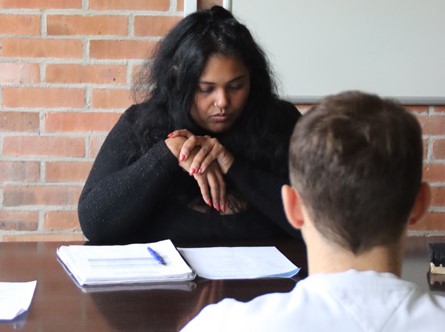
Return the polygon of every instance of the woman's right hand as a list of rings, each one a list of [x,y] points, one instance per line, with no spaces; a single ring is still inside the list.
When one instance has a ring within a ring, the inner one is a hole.
[[[202,197],[206,204],[224,213],[226,209],[226,187],[224,175],[216,159],[206,167],[205,171],[197,172],[192,172],[192,164],[195,156],[200,153],[201,146],[195,146],[190,152],[186,159],[181,160],[180,155],[181,150],[184,144],[187,140],[187,138],[183,136],[177,136],[173,137],[170,137],[165,140],[166,145],[172,153],[178,160],[179,166],[191,176],[195,178],[200,189]]]

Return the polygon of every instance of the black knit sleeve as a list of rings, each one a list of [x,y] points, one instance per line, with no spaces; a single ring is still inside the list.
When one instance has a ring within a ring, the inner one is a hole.
[[[124,114],[108,135],[97,156],[79,199],[78,214],[81,227],[84,234],[92,243],[115,243],[131,241],[131,234],[141,228],[141,223],[148,223],[156,205],[162,197],[172,172],[177,170],[177,161],[167,147],[164,141],[157,142],[144,154],[140,154],[140,145],[133,134]]]
[[[277,172],[267,170],[259,165],[248,162],[241,158],[236,158],[233,164],[226,175],[228,180],[250,204],[289,233],[299,238],[301,233],[296,230],[289,224],[285,215],[281,197],[281,187],[285,184],[289,184],[288,167],[288,151],[290,138],[295,124],[301,115],[293,105],[286,102],[280,102],[280,106],[277,110],[277,114],[280,118],[281,125],[277,127],[281,130],[275,134],[280,137],[279,144],[285,147],[285,152],[276,163],[277,167],[284,165],[285,173],[284,175]],[[269,145],[270,155],[275,147]]]
[[[288,222],[285,215],[281,197],[281,187],[289,182],[288,180],[254,166],[239,159],[234,162],[227,175],[228,180],[233,184],[244,198],[248,200],[251,205],[290,234],[296,237],[300,237],[300,233],[292,227]]]

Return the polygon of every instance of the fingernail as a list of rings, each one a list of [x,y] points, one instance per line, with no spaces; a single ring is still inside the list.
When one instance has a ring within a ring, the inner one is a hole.
[[[195,174],[195,168],[191,168],[190,171],[189,175],[191,176]]]
[[[225,213],[226,212],[226,208],[224,204],[223,204],[221,208],[222,212]]]
[[[180,155],[180,161],[184,161],[186,157],[186,155],[182,153]]]
[[[219,204],[215,204],[214,208],[218,211],[219,211]]]
[[[172,133],[169,133],[168,136],[170,138],[174,136],[174,135],[173,131]]]
[[[206,199],[205,201],[207,205],[211,207],[212,205],[211,200],[210,199]]]
[[[198,171],[199,174],[202,174],[203,172],[202,168],[199,168]]]

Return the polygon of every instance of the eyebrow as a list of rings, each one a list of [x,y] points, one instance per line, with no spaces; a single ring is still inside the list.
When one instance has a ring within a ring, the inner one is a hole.
[[[243,74],[239,76],[234,78],[226,83],[227,84],[229,84],[242,79],[246,77],[247,75],[245,74]],[[203,81],[199,81],[198,84],[207,84],[212,85],[216,84],[215,82]]]

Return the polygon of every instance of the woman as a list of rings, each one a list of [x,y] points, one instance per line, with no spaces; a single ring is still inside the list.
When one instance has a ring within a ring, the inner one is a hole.
[[[85,236],[93,243],[124,243],[153,241],[168,238],[175,240],[218,240],[261,239],[300,234],[288,225],[283,210],[280,195],[281,186],[288,181],[287,153],[289,138],[295,123],[300,115],[293,105],[277,99],[265,56],[245,26],[234,19],[231,13],[216,5],[209,10],[196,12],[183,19],[160,43],[152,62],[147,64],[148,73],[135,90],[143,102],[132,106],[125,112],[107,137],[96,159],[80,198],[78,209],[80,223]]]

